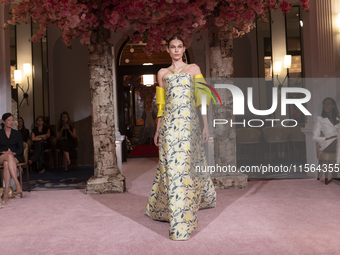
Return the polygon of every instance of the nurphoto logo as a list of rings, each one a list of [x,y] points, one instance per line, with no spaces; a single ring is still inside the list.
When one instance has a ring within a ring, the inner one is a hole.
[[[307,102],[311,99],[311,95],[310,91],[304,88],[294,87],[281,87],[281,115],[283,116],[287,115],[286,109],[288,105],[295,105],[303,114],[311,116],[312,114],[302,105]],[[273,86],[272,91],[272,105],[270,109],[265,110],[261,110],[255,109],[253,102],[253,88],[248,86],[247,91],[247,103],[249,111],[253,114],[258,116],[262,116],[269,115],[273,113],[277,110],[278,104],[278,88]],[[244,115],[245,112],[244,107],[245,103],[245,98],[243,93],[241,89],[234,85],[226,84],[216,84],[215,88],[222,88],[229,89],[232,95],[233,99],[233,115]],[[275,121],[281,121],[281,125],[285,127],[294,127],[298,124],[296,120],[292,119],[286,119],[282,120],[278,119],[268,119],[264,120],[272,122],[273,127]],[[247,122],[249,127],[261,127],[264,125],[264,121],[260,119],[252,119]],[[202,104],[201,111],[202,115],[206,115],[207,111],[206,100],[206,94],[202,94]],[[228,119],[213,119],[213,128],[217,124],[225,124],[229,123]],[[300,93],[306,96],[303,98],[288,98],[287,95],[289,93]],[[222,106],[221,99],[216,90],[207,84],[200,83],[210,88],[217,96]],[[230,120],[230,126],[238,124],[241,125],[246,126],[246,120],[243,120],[243,122],[234,122]],[[208,90],[200,88],[209,94],[217,105],[215,100],[211,93]],[[292,123],[292,122],[296,124],[292,125],[285,125],[285,123]],[[254,122],[259,122],[259,125],[254,125]]]

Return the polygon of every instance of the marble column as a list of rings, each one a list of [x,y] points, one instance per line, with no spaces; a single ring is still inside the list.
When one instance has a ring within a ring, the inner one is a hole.
[[[0,115],[7,112],[12,112],[11,92],[10,69],[10,38],[9,29],[0,29],[0,57],[1,55],[0,62]],[[8,15],[9,11],[9,7],[4,5],[0,5],[0,26],[1,28],[8,19],[9,19]]]
[[[113,45],[112,50],[112,57],[113,61],[112,62],[113,82],[114,82],[113,86],[114,104],[114,113],[115,129],[116,145],[117,165],[119,170],[121,174],[123,174],[122,167],[122,160],[123,142],[125,138],[125,136],[120,134],[119,127],[118,110],[117,89],[116,65],[115,64],[116,59],[114,47]]]

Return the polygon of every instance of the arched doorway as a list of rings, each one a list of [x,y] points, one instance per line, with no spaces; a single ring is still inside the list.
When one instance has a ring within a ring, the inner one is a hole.
[[[128,38],[118,52],[117,65],[117,85],[118,107],[119,129],[123,135],[127,135],[127,127],[134,135],[138,136],[138,132],[142,125],[141,116],[143,112],[145,101],[151,101],[151,107],[157,112],[158,110],[155,104],[155,95],[157,83],[156,74],[161,68],[165,68],[171,66],[171,59],[166,51],[154,52],[151,56],[147,56],[144,51],[145,43],[141,42],[137,43],[130,42]],[[152,84],[143,84],[142,79],[143,75],[149,75],[154,77]],[[183,62],[190,63],[188,52],[186,51],[183,57]],[[123,153],[123,162],[127,162],[127,149]],[[126,144],[123,144],[123,148],[126,149]]]

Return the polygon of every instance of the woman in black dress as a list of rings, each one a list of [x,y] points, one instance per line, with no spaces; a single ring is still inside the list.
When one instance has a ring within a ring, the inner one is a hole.
[[[36,120],[37,127],[35,127],[32,131],[32,135],[31,139],[33,143],[32,147],[33,151],[33,152],[30,158],[30,161],[35,162],[37,162],[39,166],[39,173],[43,173],[45,171],[45,167],[44,150],[49,149],[50,147],[49,141],[48,141],[50,137],[50,128],[46,127],[44,124],[44,119],[42,116],[38,116]]]
[[[58,148],[62,151],[66,160],[64,160],[65,164],[65,171],[68,171],[68,165],[72,164],[71,163],[71,158],[77,158],[76,145],[77,139],[76,130],[67,112],[62,112],[60,116],[60,119],[58,123],[57,130],[57,144]]]
[[[24,121],[22,117],[19,117],[18,120],[18,130],[22,133],[23,141],[27,143],[27,142],[29,138],[29,131],[25,126],[25,125]]]
[[[2,198],[4,202],[8,201],[8,196],[10,184],[11,176],[15,182],[16,188],[16,194],[19,194],[22,198],[22,189],[20,184],[17,178],[17,168],[16,164],[20,162],[21,163],[24,161],[22,156],[24,148],[23,147],[23,140],[21,132],[16,130],[12,129],[13,123],[13,115],[10,113],[5,113],[2,117],[2,128],[0,131],[0,164],[4,166],[3,175],[5,182],[5,186]]]
[[[157,119],[157,115],[151,106],[151,101],[147,101],[143,113],[141,117],[144,121],[143,127],[141,128],[138,136],[138,140],[140,144],[144,144],[149,138],[149,143],[152,144],[156,129],[156,126],[155,119]]]

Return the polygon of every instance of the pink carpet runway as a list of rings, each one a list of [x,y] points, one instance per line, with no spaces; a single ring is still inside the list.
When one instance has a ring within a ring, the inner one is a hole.
[[[335,180],[328,185],[314,179],[303,179],[256,181],[249,182],[248,188],[241,190],[217,190],[217,208],[198,211],[198,226],[189,241],[173,241],[169,239],[168,231],[169,223],[154,221],[143,214],[157,166],[157,158],[134,158],[123,164],[123,173],[127,179],[127,192],[122,194],[86,195],[83,190],[61,190],[24,192],[24,199],[16,198],[10,200],[5,208],[0,209],[0,254],[146,254],[255,254],[263,255],[292,254],[340,254],[339,242],[340,238],[340,183]]]

